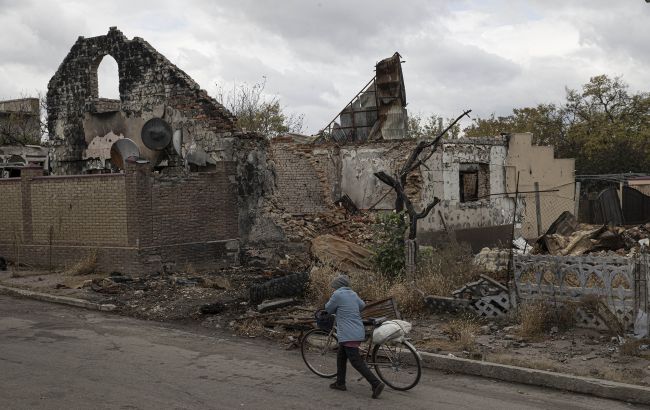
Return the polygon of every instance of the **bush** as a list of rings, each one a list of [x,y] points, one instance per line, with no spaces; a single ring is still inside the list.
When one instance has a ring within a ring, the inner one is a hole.
[[[519,332],[521,336],[533,338],[540,336],[551,329],[552,327],[556,327],[560,330],[566,330],[572,327],[575,323],[575,316],[573,306],[540,300],[523,303],[520,307],[518,313],[520,325]]]
[[[373,263],[377,271],[390,277],[395,277],[403,272],[405,263],[405,250],[404,239],[407,226],[405,218],[405,212],[399,213],[388,213],[380,214],[376,223],[373,227],[373,231],[375,240],[372,249],[376,254],[373,259]]]

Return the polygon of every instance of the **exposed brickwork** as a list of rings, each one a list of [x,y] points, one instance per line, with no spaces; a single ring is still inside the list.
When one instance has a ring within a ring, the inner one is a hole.
[[[308,152],[301,152],[295,144],[281,143],[279,144],[271,144],[272,157],[275,165],[276,179],[276,192],[275,197],[279,206],[289,213],[294,214],[309,214],[327,211],[328,200],[328,195],[324,195],[324,191],[327,181],[321,181],[325,177],[320,175],[314,166],[311,155],[311,146]]]
[[[84,171],[83,151],[87,145],[83,124],[85,114],[119,110],[125,118],[147,118],[164,116],[174,129],[186,130],[185,138],[189,138],[206,149],[216,140],[237,130],[235,118],[184,72],[174,65],[144,40],[136,37],[129,41],[117,28],[111,28],[107,35],[89,38],[79,37],[48,84],[47,102],[48,106],[48,127],[50,136],[54,139],[55,149],[52,167],[56,174],[77,174]],[[98,99],[97,68],[105,55],[113,56],[118,65],[119,74],[120,102]],[[139,130],[130,130],[134,134],[126,137],[139,138]]]

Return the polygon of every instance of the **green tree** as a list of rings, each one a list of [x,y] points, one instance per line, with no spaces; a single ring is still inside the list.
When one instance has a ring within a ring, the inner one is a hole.
[[[500,117],[477,118],[464,130],[466,137],[496,135],[501,133],[530,132],[534,135],[534,143],[541,145],[551,145],[555,147],[556,156],[563,158],[576,158],[576,173],[585,174],[636,172],[647,172],[650,168],[650,94],[644,92],[630,93],[627,85],[619,78],[611,78],[605,75],[601,75],[592,78],[578,90],[566,89],[566,102],[561,106],[550,104],[540,104],[535,107],[515,108],[512,114]]]
[[[445,128],[451,124],[455,120],[448,118],[444,118],[435,114],[430,115],[425,117],[421,114],[416,114],[408,117],[407,128],[407,134],[409,137],[418,139],[425,138],[436,138]],[[459,135],[461,130],[459,124],[454,124],[446,133],[451,137],[456,139]]]
[[[247,83],[234,84],[232,89],[226,92],[219,86],[217,99],[237,117],[239,127],[248,131],[257,132],[271,138],[289,132],[301,133],[303,126],[304,114],[286,114],[277,96],[270,96],[264,93],[266,85],[266,77],[260,82],[251,85]]]

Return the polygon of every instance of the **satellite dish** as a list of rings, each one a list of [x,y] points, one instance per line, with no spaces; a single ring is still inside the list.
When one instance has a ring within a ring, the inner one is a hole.
[[[177,155],[181,155],[181,151],[183,135],[182,134],[182,129],[176,129],[173,134],[172,141],[173,147]]]
[[[112,144],[110,151],[111,160],[112,164],[121,169],[125,169],[125,162],[128,158],[132,158],[136,159],[140,157],[140,152],[138,146],[131,139],[125,138],[118,140]]]
[[[142,141],[146,147],[152,150],[159,151],[164,149],[169,145],[172,140],[172,128],[167,122],[159,118],[152,118],[145,123],[141,132],[141,137]]]

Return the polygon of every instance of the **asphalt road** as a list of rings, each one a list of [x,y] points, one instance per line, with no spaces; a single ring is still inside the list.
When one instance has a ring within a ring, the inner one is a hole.
[[[622,409],[639,408],[629,404],[551,390],[425,370],[420,385],[408,392],[397,392],[387,388],[379,400],[371,400],[369,386],[357,381],[356,372],[350,368],[347,393],[328,389],[330,381],[311,374],[304,365],[298,351],[286,351],[275,345],[261,341],[237,338],[227,333],[149,322],[0,295],[0,409],[323,409],[327,408],[366,409]]]

